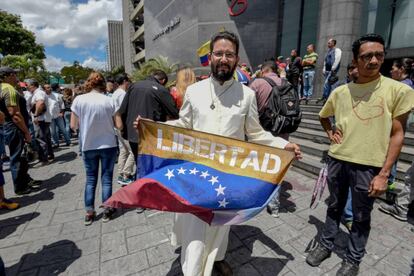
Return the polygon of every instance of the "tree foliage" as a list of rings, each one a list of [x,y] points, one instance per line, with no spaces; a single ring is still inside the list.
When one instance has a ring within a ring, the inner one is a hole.
[[[149,76],[156,70],[161,70],[165,72],[167,74],[169,74],[175,71],[177,67],[177,64],[170,64],[167,57],[160,56],[158,57],[152,58],[147,61],[141,65],[139,69],[135,70],[132,74],[132,80],[136,81],[143,80]]]
[[[30,31],[24,28],[20,17],[16,15],[10,14],[4,11],[0,10],[0,52],[3,56],[12,55],[21,55],[30,54],[37,59],[45,59],[44,46],[36,43],[35,39],[35,35]]]
[[[8,66],[15,69],[19,69],[20,71],[18,74],[19,79],[23,80],[27,78],[33,78],[39,80],[37,81],[42,81],[43,79],[40,72],[45,71],[45,66],[44,68],[43,60],[37,58],[31,54],[25,54],[23,55],[8,55],[3,58],[1,62],[1,66]]]
[[[65,83],[79,83],[80,80],[85,80],[87,79],[89,75],[93,70],[92,68],[84,67],[77,61],[74,61],[73,65],[63,67],[60,72],[61,77],[65,80]]]

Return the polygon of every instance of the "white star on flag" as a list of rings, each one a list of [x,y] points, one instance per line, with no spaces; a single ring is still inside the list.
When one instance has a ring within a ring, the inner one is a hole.
[[[194,167],[191,171],[190,169],[190,174],[192,174],[196,175],[199,171],[195,168]]]
[[[210,180],[207,180],[212,183],[213,186],[214,184],[220,182],[218,180],[218,176],[214,177],[216,176],[212,176]]]
[[[185,169],[181,167],[182,168],[178,169],[178,174],[184,174],[185,176],[186,169]]]
[[[169,171],[164,175],[169,178],[167,179],[169,180],[173,177],[174,177],[173,171],[174,171],[174,169],[172,170],[166,169]]]
[[[219,187],[215,189],[217,192],[217,196],[221,195],[220,194],[224,195],[224,189],[225,189],[227,188],[220,185],[222,184],[219,184]]]
[[[225,198],[221,201],[218,201],[219,205],[219,207],[221,207],[225,208],[227,204],[229,204],[229,202],[227,202]]]
[[[206,172],[202,172],[200,176],[201,177],[203,177],[205,179],[209,176],[208,171],[204,171]]]

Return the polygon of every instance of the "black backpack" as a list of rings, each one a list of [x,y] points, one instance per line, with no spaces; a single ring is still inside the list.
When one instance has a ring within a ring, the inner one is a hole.
[[[270,94],[265,107],[259,115],[260,122],[264,130],[271,132],[275,136],[285,133],[292,133],[297,129],[301,121],[302,114],[300,110],[300,100],[296,89],[287,81],[283,79],[281,84],[279,87],[272,79],[265,77],[262,78],[272,86],[272,90]]]

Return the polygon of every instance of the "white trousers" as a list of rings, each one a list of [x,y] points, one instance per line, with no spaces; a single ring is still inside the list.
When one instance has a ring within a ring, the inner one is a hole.
[[[224,260],[226,251],[227,249],[230,226],[210,226],[206,223],[195,216],[191,214],[176,214],[175,217],[171,242],[173,246],[181,245],[181,263],[184,276],[210,276],[213,268],[214,262]]]

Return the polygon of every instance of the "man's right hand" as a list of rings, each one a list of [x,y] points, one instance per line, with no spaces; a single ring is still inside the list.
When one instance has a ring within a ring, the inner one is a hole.
[[[340,144],[342,143],[342,139],[343,135],[341,130],[337,128],[336,128],[335,132],[330,131],[329,133],[328,131],[328,137],[331,142],[331,143],[336,144]]]

